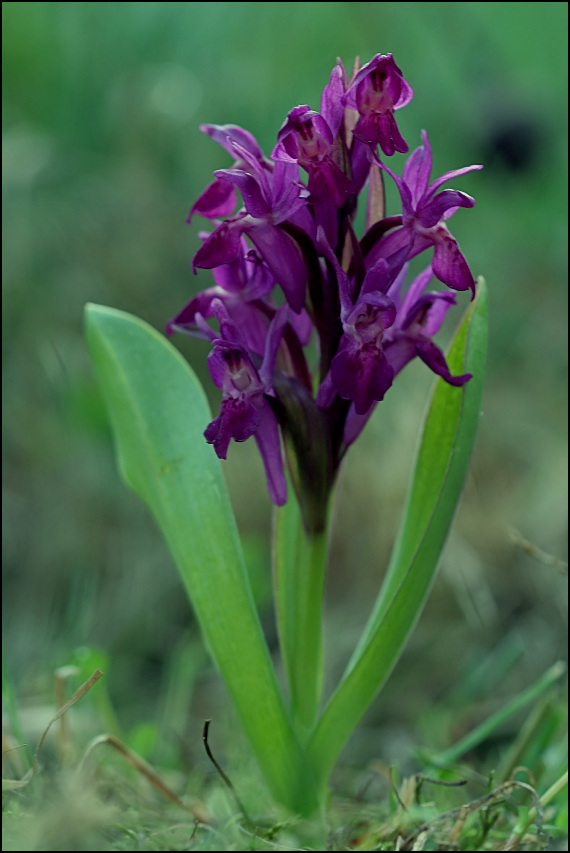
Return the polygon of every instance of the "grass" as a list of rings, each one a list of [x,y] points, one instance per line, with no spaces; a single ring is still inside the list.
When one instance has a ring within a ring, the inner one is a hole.
[[[520,696],[490,716],[452,748],[440,755],[416,748],[416,772],[406,776],[372,755],[366,767],[345,767],[332,786],[325,818],[308,821],[285,815],[268,802],[254,771],[243,757],[222,769],[211,749],[205,726],[201,734],[209,761],[183,771],[179,765],[155,767],[116,736],[95,731],[102,722],[100,692],[105,700],[104,678],[98,669],[65,700],[64,685],[76,681],[81,672],[74,666],[56,672],[54,680],[60,706],[44,727],[33,755],[8,732],[5,737],[3,849],[8,850],[539,850],[567,850],[567,757],[565,745],[566,711],[559,687],[566,668],[559,663]],[[528,711],[515,736],[490,758],[476,751],[499,736],[510,716],[519,718],[522,707]],[[19,716],[10,684],[5,682],[4,693],[15,723]],[[225,730],[224,737],[237,738]]]

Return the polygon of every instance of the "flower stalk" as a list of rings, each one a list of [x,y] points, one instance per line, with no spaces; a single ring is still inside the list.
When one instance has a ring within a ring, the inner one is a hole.
[[[305,741],[315,725],[323,685],[323,663],[322,609],[327,558],[328,530],[308,533],[303,524],[302,512],[297,501],[293,497],[284,507],[276,508],[274,520],[274,581],[276,616],[282,656],[289,684],[290,713],[294,728],[301,741]]]

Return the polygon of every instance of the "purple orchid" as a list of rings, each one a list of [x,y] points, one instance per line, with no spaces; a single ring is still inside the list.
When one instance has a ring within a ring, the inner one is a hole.
[[[452,376],[443,353],[432,339],[440,329],[449,308],[456,304],[456,296],[449,291],[423,293],[433,276],[431,265],[415,278],[402,299],[401,291],[408,272],[408,264],[404,266],[395,278],[386,271],[385,262],[381,260],[378,265],[379,271],[387,281],[393,279],[386,293],[395,309],[394,321],[385,329],[382,342],[383,355],[387,366],[384,370],[391,373],[392,381],[416,355],[437,375],[451,385],[461,387],[469,381],[471,374]],[[346,417],[343,435],[343,445],[346,450],[359,436],[373,411],[373,404],[366,410],[357,406],[355,399]]]
[[[219,458],[226,459],[230,439],[240,442],[254,436],[261,454],[265,468],[269,494],[273,502],[280,507],[286,502],[287,494],[277,421],[267,397],[272,394],[272,374],[277,351],[287,318],[287,307],[283,306],[276,314],[268,331],[264,359],[259,369],[255,368],[252,358],[239,333],[221,301],[214,299],[212,307],[220,326],[220,333],[218,337],[203,323],[204,330],[211,335],[213,348],[208,358],[208,365],[213,381],[223,392],[220,412],[203,433],[207,441],[212,444]]]
[[[224,305],[235,326],[239,328],[247,346],[252,352],[263,355],[269,322],[276,309],[267,304],[263,299],[274,289],[275,283],[273,276],[261,258],[253,249],[249,249],[243,236],[240,240],[240,252],[233,261],[214,268],[213,275],[216,284],[195,296],[169,323],[166,330],[168,335],[178,331],[202,337],[207,337],[197,324],[197,314],[206,319],[215,315],[214,306],[215,300],[220,300]],[[203,234],[203,240],[209,239],[210,234]]]
[[[348,193],[354,192],[354,185],[335,161],[335,136],[324,117],[307,106],[299,106],[292,110],[278,133],[278,142],[271,155],[276,162],[280,161],[297,163],[309,173],[308,187],[312,203],[328,199],[337,207],[341,207]]]
[[[481,169],[482,165],[472,165],[448,172],[431,183],[429,181],[432,165],[431,149],[426,131],[422,130],[423,145],[417,148],[406,161],[401,179],[383,163],[377,162],[394,180],[400,193],[402,204],[402,226],[388,234],[378,243],[367,260],[372,264],[378,256],[390,257],[408,245],[408,259],[433,246],[434,250],[432,265],[433,273],[441,282],[458,291],[471,289],[473,297],[475,292],[475,280],[456,241],[446,228],[445,221],[451,217],[459,207],[472,208],[475,202],[472,197],[461,191],[451,190],[436,191],[447,181],[473,171]]]
[[[293,163],[276,162],[273,172],[268,172],[256,156],[236,142],[232,142],[231,150],[241,156],[245,168],[233,168],[215,171],[216,178],[240,190],[244,201],[245,209],[221,223],[207,239],[194,258],[193,267],[214,268],[234,261],[239,254],[242,235],[247,235],[258,249],[274,277],[281,286],[293,310],[299,314],[304,305],[307,276],[304,260],[295,241],[280,225],[286,221],[293,221],[310,228],[312,223],[303,216],[303,210],[308,193],[298,181],[298,166]]]
[[[363,142],[374,147],[379,144],[385,156],[392,156],[396,150],[403,153],[408,152],[408,146],[399,131],[393,112],[405,106],[412,100],[413,90],[404,78],[401,71],[394,61],[392,54],[385,55],[377,54],[371,61],[360,69],[350,84],[343,98],[343,104],[358,111],[360,117],[353,131],[354,135]]]
[[[264,156],[255,138],[247,131],[236,125],[206,125],[201,125],[200,130],[219,143],[235,159],[235,168],[242,168],[247,165],[240,153],[245,150],[262,166],[272,169],[272,165]],[[217,179],[207,187],[194,204],[190,211],[186,221],[190,223],[193,216],[199,214],[211,219],[223,216],[230,216],[237,206],[237,195],[233,184]]]
[[[394,372],[384,353],[383,344],[385,330],[394,323],[396,316],[396,307],[391,297],[385,293],[395,273],[382,258],[376,267],[367,272],[358,296],[353,301],[349,279],[330,249],[325,245],[322,230],[319,234],[321,248],[334,268],[338,281],[340,304],[340,316],[343,332],[339,342],[336,354],[332,360],[329,372],[318,391],[316,401],[321,408],[326,408],[332,404],[336,392],[345,400],[351,400],[358,415],[365,415],[376,402],[381,401],[392,383]]]
[[[396,376],[405,365],[417,355],[431,370],[453,386],[462,386],[471,378],[471,374],[451,375],[444,354],[431,339],[439,330],[450,307],[456,304],[456,296],[449,291],[423,293],[433,275],[431,265],[413,281],[402,300],[399,295],[403,278],[399,276],[388,292],[397,305],[397,313],[395,321],[386,334],[385,355]]]
[[[331,381],[342,398],[352,400],[357,414],[365,414],[377,402],[381,401],[392,383],[394,372],[387,360],[382,345],[385,330],[394,322],[396,312],[394,304],[390,298],[376,291],[362,294],[349,312],[343,318],[343,334],[336,354],[331,362]]]
[[[409,155],[400,179],[376,154],[378,144],[386,157],[408,150],[393,114],[411,101],[414,92],[391,56],[377,55],[361,69],[357,62],[350,82],[339,59],[322,94],[319,113],[306,105],[293,108],[280,128],[270,159],[266,157],[253,136],[237,125],[205,125],[201,128],[233,158],[233,166],[219,170],[189,212],[209,219],[215,230],[200,235],[203,242],[193,260],[193,268],[212,268],[215,284],[190,300],[168,325],[167,332],[182,331],[212,342],[208,363],[212,379],[223,392],[220,412],[204,432],[219,457],[225,459],[230,441],[243,441],[253,435],[261,451],[271,500],[281,506],[287,498],[281,442],[306,529],[314,533],[325,528],[329,495],[343,457],[404,367],[416,356],[447,383],[461,388],[471,375],[452,376],[444,355],[434,339],[457,296],[449,291],[425,292],[433,275],[455,291],[475,290],[475,281],[464,257],[445,223],[459,207],[471,208],[475,200],[461,191],[440,188],[446,181],[481,168],[478,164],[449,172],[430,183],[432,160],[427,132],[422,131],[422,145]],[[382,170],[393,178],[401,196],[401,212],[385,215]],[[404,290],[409,258],[433,247],[432,264]],[[358,195],[369,184],[364,237],[355,235]],[[218,321],[219,333],[207,324],[211,317]],[[299,167],[309,175],[304,184]],[[239,210],[238,192],[244,201]]]

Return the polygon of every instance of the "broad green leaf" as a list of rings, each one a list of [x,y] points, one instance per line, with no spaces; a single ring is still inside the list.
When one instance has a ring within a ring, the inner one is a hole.
[[[141,320],[123,312],[90,304],[86,311],[87,339],[96,375],[107,404],[113,428],[120,471],[125,480],[150,508],[169,546],[185,586],[208,647],[220,671],[274,797],[294,810],[310,813],[316,806],[316,793],[304,755],[294,735],[284,707],[251,592],[236,526],[217,458],[202,433],[211,418],[204,392],[189,366],[169,342]]]
[[[448,364],[453,375],[469,371],[474,377],[462,388],[452,387],[440,379],[436,383],[426,417],[404,516],[385,580],[361,640],[336,691],[331,698],[317,726],[309,747],[309,754],[318,777],[326,778],[350,734],[395,665],[425,603],[462,490],[479,420],[487,347],[487,299],[485,283],[480,279],[476,298],[467,311],[447,355]]]

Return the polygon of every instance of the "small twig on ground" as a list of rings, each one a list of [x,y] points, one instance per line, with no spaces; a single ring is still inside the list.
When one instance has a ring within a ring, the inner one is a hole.
[[[208,742],[208,733],[211,720],[207,719],[204,723],[202,738],[207,755],[225,784],[231,792],[234,799],[247,824],[252,827],[256,826],[249,816],[235,789],[233,784],[221,767],[213,755]]]

